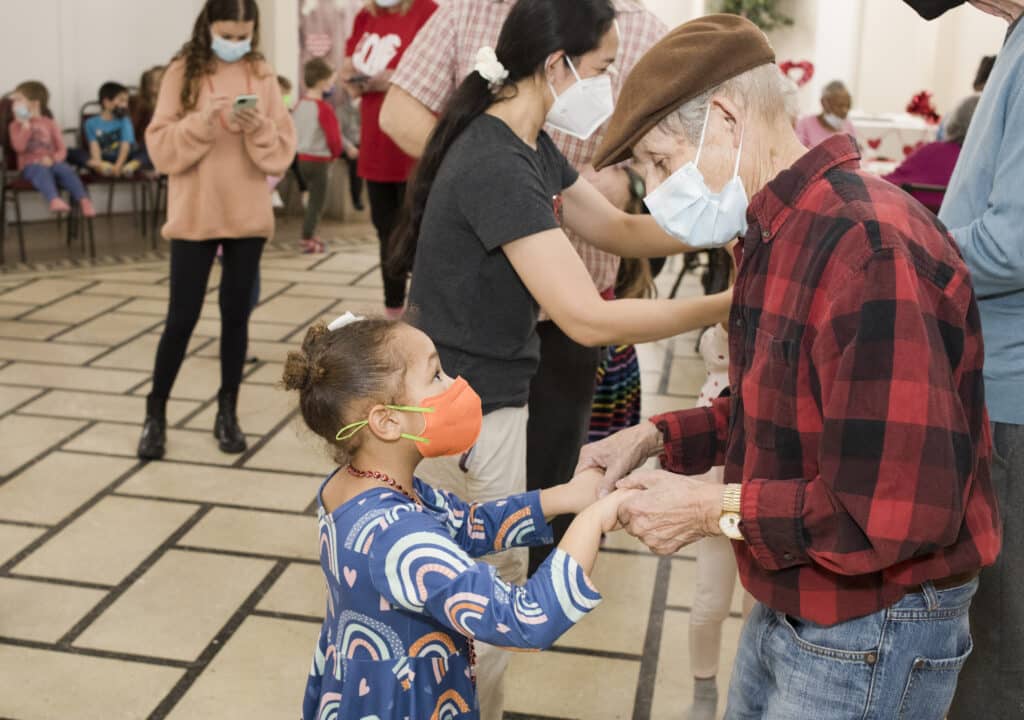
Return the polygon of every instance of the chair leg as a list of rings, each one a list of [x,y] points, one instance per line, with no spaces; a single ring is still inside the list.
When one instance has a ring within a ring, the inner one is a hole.
[[[148,233],[148,209],[149,181],[145,181],[139,185],[140,201],[141,205],[138,218],[140,222],[140,231],[144,240]]]
[[[5,265],[5,249],[7,230],[7,198],[6,187],[0,191],[0,265]]]
[[[108,183],[108,195],[107,212],[108,218],[112,218],[113,205],[114,195],[114,191],[115,183],[112,181]]]
[[[19,249],[20,259],[22,263],[27,262],[26,250],[24,236],[23,226],[21,212],[19,196],[15,192],[14,196],[14,200],[16,227],[19,243]]]
[[[95,260],[96,256],[96,250],[94,228],[93,218],[85,218],[83,221],[83,245],[84,243],[84,233],[87,229],[88,235],[90,259]]]

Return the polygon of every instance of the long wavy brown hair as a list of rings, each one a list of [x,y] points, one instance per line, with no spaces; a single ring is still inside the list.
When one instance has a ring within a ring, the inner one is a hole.
[[[212,50],[212,36],[211,25],[216,22],[227,21],[254,22],[254,28],[251,45],[253,49],[242,59],[250,64],[255,73],[265,57],[258,51],[260,26],[258,6],[255,0],[207,0],[195,22],[192,35],[175,57],[184,59],[185,66],[183,83],[180,98],[182,109],[185,113],[195,108],[202,78],[213,73],[216,65],[216,57]]]

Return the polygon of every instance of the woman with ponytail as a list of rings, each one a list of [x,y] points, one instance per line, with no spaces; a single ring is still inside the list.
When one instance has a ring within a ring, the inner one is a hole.
[[[258,277],[260,256],[266,239],[274,232],[274,220],[265,177],[283,175],[293,160],[296,144],[294,126],[282,100],[276,77],[259,52],[259,18],[256,0],[207,0],[194,26],[192,36],[165,71],[151,123],[146,131],[146,145],[155,168],[168,176],[168,217],[162,233],[171,243],[169,311],[156,355],[154,374],[138,455],[144,459],[158,459],[164,456],[166,439],[165,404],[184,358],[191,334],[202,310],[210,270],[219,246],[223,248],[223,267],[219,291],[221,323],[221,381],[214,435],[224,453],[243,453],[247,441],[237,422],[236,406],[247,345],[247,331],[253,288]],[[247,96],[244,109],[235,102],[238,96]]]
[[[414,258],[410,302],[419,326],[434,340],[446,371],[466,378],[482,396],[485,418],[476,447],[463,457],[431,459],[420,465],[419,477],[475,501],[487,501],[526,490],[527,398],[539,362],[538,311],[542,306],[563,331],[579,344],[592,346],[646,342],[722,321],[728,314],[729,295],[683,300],[603,300],[562,228],[563,224],[600,249],[623,256],[660,256],[690,249],[661,231],[651,217],[621,213],[573,169],[542,128],[546,123],[582,139],[588,137],[611,115],[613,104],[609,70],[618,52],[619,38],[611,0],[519,0],[506,19],[496,49],[481,48],[475,70],[464,80],[441,115],[407,194],[407,216],[395,240],[407,261]],[[508,658],[502,651],[479,647],[481,717],[501,717],[501,680]],[[506,580],[522,584],[526,574],[526,553],[516,550],[496,556],[495,564]]]

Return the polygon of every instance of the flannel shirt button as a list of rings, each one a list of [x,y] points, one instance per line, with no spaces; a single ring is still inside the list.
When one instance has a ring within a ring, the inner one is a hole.
[[[762,239],[767,240],[766,241],[771,239],[772,233],[768,230],[763,230],[761,234],[762,238]]]
[[[793,553],[785,552],[783,556],[784,560],[788,561],[792,561],[794,558],[792,554]]]

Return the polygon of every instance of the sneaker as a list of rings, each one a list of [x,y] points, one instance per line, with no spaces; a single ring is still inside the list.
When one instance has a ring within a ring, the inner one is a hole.
[[[303,239],[300,243],[300,249],[303,254],[317,254],[325,252],[325,244],[318,238],[312,238],[310,239]]]
[[[94,218],[96,215],[96,211],[90,198],[83,198],[79,204],[83,217],[88,218]]]
[[[71,208],[63,199],[56,197],[49,204],[50,211],[56,213],[66,213],[70,212]]]
[[[122,177],[128,177],[132,176],[140,169],[141,164],[138,160],[133,160],[126,163],[122,168]]]

